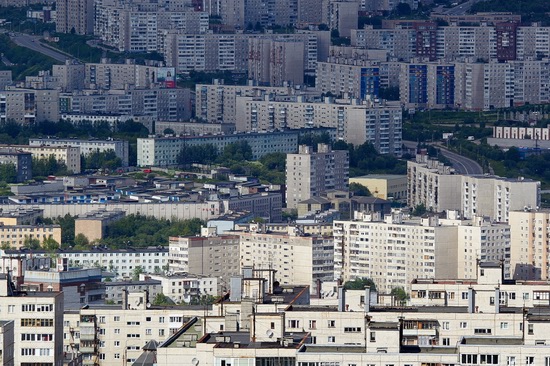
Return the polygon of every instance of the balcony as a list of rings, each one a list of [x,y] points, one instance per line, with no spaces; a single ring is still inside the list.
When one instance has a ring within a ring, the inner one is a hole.
[[[79,351],[84,354],[92,354],[96,352],[96,347],[92,345],[93,346],[88,345],[84,346],[81,345],[79,348]]]

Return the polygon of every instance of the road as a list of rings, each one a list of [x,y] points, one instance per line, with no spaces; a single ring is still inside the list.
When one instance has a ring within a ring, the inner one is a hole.
[[[443,6],[439,6],[434,9],[434,12],[439,14],[452,15],[463,15],[467,13],[474,4],[484,0],[470,0],[463,3],[450,8],[444,8]]]
[[[448,150],[439,145],[433,144],[440,150],[442,155],[446,157],[449,160],[456,171],[461,174],[474,175],[478,175],[483,174],[483,169],[478,163],[473,160]],[[416,148],[417,143],[413,141],[403,141],[403,144],[408,148]]]
[[[33,36],[25,34],[19,33],[11,33],[15,35],[9,37],[18,45],[39,52],[56,60],[61,62],[65,62],[67,60],[72,59],[71,57],[45,46],[39,42],[41,37],[37,36]]]

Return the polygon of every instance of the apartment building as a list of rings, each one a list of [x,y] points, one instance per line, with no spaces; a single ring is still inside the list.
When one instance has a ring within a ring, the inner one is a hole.
[[[144,344],[152,341],[158,344],[182,327],[191,317],[206,313],[204,307],[173,307],[167,308],[152,306],[151,299],[146,291],[142,292],[124,292],[122,306],[91,306],[75,311],[68,311],[58,317],[62,323],[62,331],[64,336],[63,347],[65,352],[69,353],[77,349],[82,355],[83,364],[106,366],[132,365],[143,351]]]
[[[376,29],[371,25],[366,25],[364,29],[352,29],[350,35],[351,45],[355,47],[364,48],[381,49],[387,51],[389,56],[394,59],[410,60],[416,55],[416,32],[412,29],[400,26],[393,29]]]
[[[337,138],[356,145],[360,145],[366,142],[372,143],[380,153],[385,154],[401,155],[402,118],[402,110],[399,103],[388,103],[381,101],[338,100],[334,101],[328,97],[322,102],[309,100],[303,96],[287,97],[267,96],[263,98],[237,97],[236,112],[237,119],[236,126],[237,131],[269,131],[275,129],[323,127],[336,128],[337,132]]]
[[[2,352],[0,357],[0,361],[2,364],[2,366],[14,366],[14,349],[15,351],[14,342],[14,321],[6,321],[2,320],[0,323],[0,343],[2,346]]]
[[[141,279],[136,281],[132,280],[129,281],[105,282],[105,302],[118,305],[122,305],[127,293],[142,293],[146,291],[150,300],[153,301],[158,295],[163,293],[163,286],[161,281],[149,278],[149,276],[144,274],[139,274]]]
[[[162,247],[146,248],[110,249],[97,246],[90,250],[59,250],[55,253],[61,258],[67,258],[70,266],[89,268],[99,267],[115,274],[115,278],[128,278],[132,277],[133,270],[137,267],[141,267],[145,273],[154,273],[159,271],[168,264],[168,250]],[[35,250],[32,255],[39,256],[44,256],[48,254],[45,251]],[[12,255],[22,255],[29,256],[28,252],[6,252]]]
[[[540,198],[540,182],[522,178],[514,179],[491,176],[471,176],[455,174],[453,169],[437,161],[419,155],[416,162],[407,161],[408,189],[407,203],[411,208],[422,204],[427,208],[439,212],[446,210],[459,210],[465,218],[471,218],[475,216],[488,216],[493,220],[499,222],[508,222],[510,211],[519,210],[525,207],[538,207]]]
[[[148,278],[160,284],[158,292],[163,294],[177,304],[198,304],[208,298],[222,295],[229,290],[226,285],[230,282],[226,282],[222,277],[209,277],[186,275],[181,275],[170,273],[164,274],[139,275],[144,279]],[[154,299],[154,297],[149,291],[150,298]]]
[[[542,141],[550,141],[550,124],[545,127],[520,127],[498,126],[493,126],[493,139],[530,139]]]
[[[16,175],[16,182],[20,183],[32,179],[32,157],[30,153],[14,149],[6,148],[8,149],[0,149],[0,164],[9,164],[14,166]]]
[[[248,74],[249,78],[262,85],[268,85],[276,87],[288,84],[293,85],[299,85],[303,84],[304,76],[304,63],[307,59],[304,55],[304,45],[301,40],[262,38],[249,38],[248,47],[249,59]]]
[[[548,232],[550,216],[550,212],[546,210],[541,210],[537,207],[534,206],[519,210],[510,212],[511,238],[511,249],[510,258],[512,278],[520,280],[547,280],[549,277],[549,258],[548,253],[549,237]]]
[[[239,72],[245,72],[248,68],[248,41],[249,35],[245,34],[210,34],[212,33],[200,34],[167,32],[164,37],[163,53],[167,66],[176,68],[176,72],[180,73],[192,71],[202,71],[209,72],[219,70],[225,70]]]
[[[214,228],[203,228],[201,232],[201,236],[189,237],[169,237],[168,267],[171,274],[185,273],[190,275],[216,278],[220,278],[227,283],[232,276],[238,276],[240,273],[240,268],[239,257],[240,253],[239,246],[239,236],[234,234],[228,235],[217,235]]]
[[[33,125],[40,122],[47,121],[55,121],[59,120],[59,107],[55,102],[59,97],[59,91],[46,89],[42,90],[22,89],[12,89],[0,92],[0,122],[5,122],[8,120],[12,120],[21,125]]]
[[[272,222],[276,223],[282,221],[283,194],[278,192],[266,192],[244,194],[222,199],[221,204],[225,207],[227,211],[236,212],[248,211],[254,217],[259,217],[268,222]]]
[[[125,212],[116,210],[114,211],[98,210],[79,215],[75,220],[75,236],[82,234],[91,242],[103,239],[104,236],[109,225],[121,219],[125,216]]]
[[[323,93],[331,93],[338,96],[342,96],[346,95],[352,98],[358,98],[363,100],[369,97],[379,97],[380,81],[380,73],[379,62],[375,61],[359,60],[344,58],[331,57],[325,62],[318,62],[316,73],[316,88]]]
[[[120,51],[129,52],[155,52],[160,50],[157,37],[165,30],[172,30],[191,34],[198,33],[205,33],[208,28],[209,17],[207,13],[193,10],[189,8],[174,9],[177,5],[172,5],[167,2],[152,3],[138,2],[134,3],[124,2],[99,1],[96,5],[94,29],[94,34],[100,37],[102,42]]]
[[[76,146],[80,148],[80,153],[86,157],[95,152],[104,152],[113,151],[121,160],[123,168],[128,166],[129,152],[128,141],[124,140],[108,139],[107,140],[93,139],[86,140],[80,139],[66,139],[55,137],[46,137],[44,138],[29,138],[29,145],[34,146],[40,146],[44,145],[49,146]]]
[[[401,63],[400,84],[400,100],[403,105],[409,108],[419,108],[442,109],[455,107],[455,95],[456,91],[455,82],[455,68],[454,64],[446,64],[440,63],[436,64],[426,63]]]
[[[63,362],[63,294],[59,292],[19,292],[12,284],[10,276],[2,274],[0,278],[0,292],[2,321],[13,321],[13,365],[31,366],[37,363],[50,366],[61,366]]]
[[[247,141],[252,150],[253,159],[258,159],[262,156],[269,153],[278,152],[289,153],[297,151],[298,145],[298,131],[285,131],[283,132],[249,133],[241,133],[229,135],[205,136],[158,137],[138,138],[137,142],[138,146],[137,161],[137,166],[173,166],[178,164],[177,157],[184,146],[198,146],[210,144],[216,147],[221,152],[227,145],[241,141]]]
[[[4,71],[0,71],[0,90],[4,90],[6,86],[10,85],[12,82],[12,74],[11,70],[2,70]]]
[[[403,175],[369,174],[369,175],[354,177],[349,180],[350,183],[358,183],[368,188],[373,197],[380,198],[386,200],[390,199],[399,200],[406,200],[407,194],[407,177]]]
[[[42,146],[20,145],[0,145],[0,148],[9,149],[16,149],[20,151],[30,153],[33,159],[48,159],[52,156],[57,161],[64,163],[69,171],[71,171],[75,174],[79,174],[81,172],[80,147],[61,146],[48,146],[40,145]]]
[[[69,119],[92,123],[104,121],[108,122],[112,129],[116,129],[117,124],[126,121],[131,118],[136,122],[142,123],[152,132],[151,123],[156,120],[169,121],[182,121],[190,119],[192,112],[192,101],[191,90],[187,89],[161,88],[153,88],[149,89],[135,89],[127,91],[117,90],[112,90],[101,93],[96,91],[90,91],[62,94],[59,98],[60,110],[62,119]]]
[[[262,224],[251,224],[248,231],[243,231],[235,233],[239,236],[240,254],[240,262],[241,268],[250,267],[256,270],[273,270],[275,281],[282,285],[288,285],[309,286],[311,293],[317,293],[318,281],[328,281],[333,279],[333,273],[334,263],[333,259],[334,253],[332,238],[318,235],[305,235],[299,231],[298,227],[289,226],[287,232],[266,232]]]
[[[298,202],[314,197],[320,196],[330,190],[339,190],[348,191],[349,187],[349,155],[348,151],[333,150],[327,145],[319,144],[315,152],[312,147],[301,145],[297,154],[293,153],[287,154],[286,169],[286,203],[288,208],[297,208]]]
[[[347,281],[365,277],[373,279],[381,293],[389,293],[394,287],[402,287],[409,290],[411,282],[436,278],[445,279],[477,279],[477,264],[480,259],[504,261],[508,272],[510,248],[510,226],[502,224],[494,224],[480,217],[470,220],[462,220],[454,213],[446,218],[439,218],[435,216],[418,219],[405,219],[401,211],[395,211],[385,216],[373,213],[356,215],[357,219],[352,221],[334,221],[335,278]]]
[[[58,225],[8,225],[0,224],[0,243],[7,245],[11,248],[19,249],[26,245],[26,239],[37,239],[41,245],[43,241],[50,238],[55,240],[57,243],[61,244],[61,227]]]
[[[294,90],[288,87],[272,87],[253,85],[240,86],[236,85],[224,85],[222,80],[215,79],[212,84],[197,84],[195,88],[196,108],[196,116],[210,123],[217,122],[232,123],[236,123],[236,101],[238,96],[255,97],[263,96],[267,94],[288,95],[292,94]]]
[[[0,223],[4,225],[34,225],[38,222],[36,221],[43,216],[43,210],[32,208],[24,209],[26,208],[16,208],[14,209],[3,210],[0,213]]]
[[[56,31],[60,33],[71,33],[73,32],[80,35],[87,35],[92,34],[94,25],[94,1],[90,0],[63,0],[56,4]]]

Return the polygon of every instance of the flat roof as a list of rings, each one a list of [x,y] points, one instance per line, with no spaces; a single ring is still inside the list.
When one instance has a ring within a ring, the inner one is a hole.
[[[349,178],[350,180],[357,179],[385,179],[389,180],[394,179],[398,179],[407,178],[407,175],[386,174],[367,174],[369,175],[358,176]]]

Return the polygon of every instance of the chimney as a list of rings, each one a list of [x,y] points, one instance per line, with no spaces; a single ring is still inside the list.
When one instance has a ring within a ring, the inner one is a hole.
[[[370,310],[370,288],[368,285],[365,289],[365,293],[364,308],[365,313],[368,313]]]
[[[341,285],[338,289],[338,312],[344,312],[346,309],[345,305],[346,301],[345,296],[346,291],[344,287],[342,286]]]
[[[471,287],[469,288],[468,289],[468,313],[474,313],[475,311],[475,292],[473,288]]]

